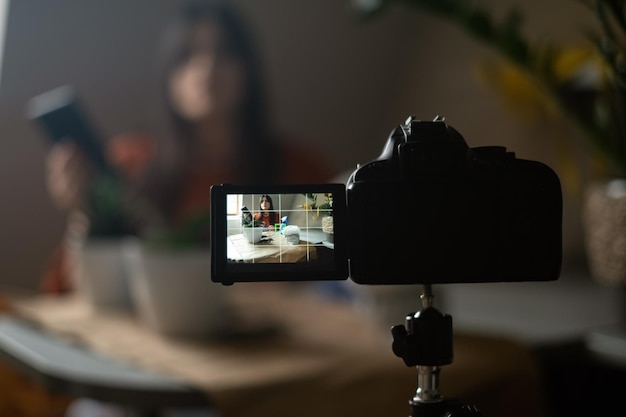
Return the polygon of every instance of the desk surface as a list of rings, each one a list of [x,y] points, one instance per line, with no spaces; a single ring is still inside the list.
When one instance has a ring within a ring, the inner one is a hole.
[[[279,287],[263,283],[229,286],[233,303],[253,321],[278,323],[284,330],[266,338],[219,341],[186,340],[167,338],[152,331],[130,315],[121,313],[95,314],[80,297],[43,297],[14,299],[15,314],[33,321],[47,330],[81,342],[91,350],[125,362],[181,380],[207,393],[221,414],[227,417],[244,416],[274,416],[293,411],[301,417],[358,415],[376,417],[381,415],[404,416],[410,411],[406,401],[414,395],[416,384],[416,370],[406,367],[391,351],[391,337],[376,325],[365,321],[349,306],[310,297],[288,285]],[[455,362],[443,369],[441,389],[448,396],[456,396],[468,401],[479,398],[483,401],[494,395],[519,396],[519,415],[541,415],[540,393],[533,388],[539,386],[532,358],[522,345],[497,338],[455,335]],[[480,404],[485,415],[495,415],[504,410],[490,409],[498,404]]]
[[[115,360],[92,351],[74,340],[54,335],[30,323],[10,315],[1,315],[0,320],[0,356],[5,360],[48,389],[75,397],[86,397],[120,405],[139,412],[163,408],[196,406],[201,407],[211,406],[207,394],[196,389],[185,381],[131,364],[125,361]]]
[[[227,240],[227,256],[229,260],[236,261],[264,263],[291,263],[316,259],[316,246],[308,241],[302,240],[297,244],[289,244],[286,239],[282,234],[273,232],[263,232],[263,241],[255,243],[249,243],[244,234],[237,234],[229,236]]]

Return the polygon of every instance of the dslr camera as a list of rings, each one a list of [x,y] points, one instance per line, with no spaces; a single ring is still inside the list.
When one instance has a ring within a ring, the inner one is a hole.
[[[559,178],[551,168],[539,162],[521,159],[501,146],[469,147],[462,135],[439,117],[431,121],[421,121],[410,117],[391,132],[378,159],[355,168],[346,184],[264,185],[216,185],[211,188],[212,198],[211,234],[212,280],[226,284],[237,282],[265,281],[336,280],[351,278],[355,283],[388,285],[531,281],[557,280],[560,274],[562,259],[562,196]],[[260,208],[259,200],[262,195],[269,196],[281,222],[262,224],[243,220],[241,207],[248,207],[256,220],[268,215]]]

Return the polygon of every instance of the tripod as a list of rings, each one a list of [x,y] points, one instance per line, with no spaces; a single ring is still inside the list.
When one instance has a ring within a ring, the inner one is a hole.
[[[416,394],[409,402],[412,410],[411,417],[477,417],[482,415],[474,405],[464,405],[456,398],[444,398],[439,391],[439,377],[441,366],[452,363],[453,354],[452,319],[450,315],[442,313],[433,307],[433,297],[431,285],[425,284],[421,297],[422,303],[422,309],[414,313],[409,313],[406,317],[406,325],[394,325],[391,330],[393,338],[392,349],[394,354],[402,359],[408,367],[416,366],[418,373],[418,378]]]

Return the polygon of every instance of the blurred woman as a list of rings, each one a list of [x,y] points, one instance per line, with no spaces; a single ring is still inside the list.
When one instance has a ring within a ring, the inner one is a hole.
[[[210,206],[210,185],[224,183],[283,183],[326,182],[335,174],[328,164],[328,159],[310,149],[297,145],[297,141],[274,128],[270,119],[260,66],[248,28],[230,1],[200,1],[186,6],[166,30],[159,56],[160,92],[165,128],[157,131],[167,133],[156,138],[144,133],[129,133],[118,135],[107,142],[107,154],[128,185],[139,191],[156,210],[167,229],[177,229],[207,214]],[[68,141],[52,147],[47,158],[48,186],[52,199],[65,211],[84,211],[89,221],[88,201],[95,182],[92,167],[82,153]],[[67,290],[69,262],[62,247],[55,257],[44,281],[44,290],[56,292]],[[143,224],[140,230],[130,231],[140,235],[145,231]],[[208,234],[197,233],[208,240]]]

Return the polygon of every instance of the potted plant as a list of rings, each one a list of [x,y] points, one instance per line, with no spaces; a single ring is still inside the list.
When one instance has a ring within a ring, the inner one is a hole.
[[[139,319],[151,329],[167,337],[184,338],[212,338],[223,330],[228,316],[228,306],[226,292],[222,285],[211,281],[210,231],[210,212],[199,213],[176,227],[161,228],[133,239],[127,239],[124,248],[125,265],[128,270],[131,293]]]
[[[253,244],[259,242],[262,238],[262,234],[265,229],[261,220],[259,219],[254,219],[246,222],[242,222],[243,233],[249,243]]]
[[[132,305],[129,293],[127,271],[122,254],[125,241],[130,237],[137,236],[148,229],[162,224],[161,216],[154,206],[135,189],[129,186],[129,179],[136,178],[139,172],[143,172],[152,155],[153,147],[150,140],[142,135],[120,135],[112,138],[108,143],[106,155],[112,169],[93,171],[83,207],[72,215],[70,220],[69,249],[75,259],[75,267],[72,278],[77,289],[87,296],[88,301],[96,308],[130,309]]]
[[[307,193],[303,193],[307,201],[302,206],[303,209],[311,211],[313,220],[321,219],[321,229],[325,234],[328,242],[334,242],[333,203],[333,199],[332,194],[328,193],[319,194]],[[323,202],[317,200],[323,198]]]
[[[123,243],[127,237],[134,234],[133,223],[124,205],[122,185],[118,178],[112,175],[103,174],[96,177],[89,191],[84,209],[73,214],[70,219],[70,232],[68,241],[74,260],[74,267],[72,279],[75,287],[86,299],[95,310],[131,310],[132,304],[122,253]]]
[[[154,328],[168,333],[191,332],[193,320],[183,327],[185,307],[191,308],[195,297],[211,298],[207,287],[210,283],[210,212],[200,212],[180,224],[167,224],[154,205],[135,188],[129,187],[123,176],[102,174],[95,177],[80,221],[83,231],[75,241],[74,248],[77,260],[76,274],[82,291],[93,306],[100,310],[137,310],[141,318]],[[171,317],[166,320],[160,311],[166,311]],[[211,293],[220,291],[211,289]]]

